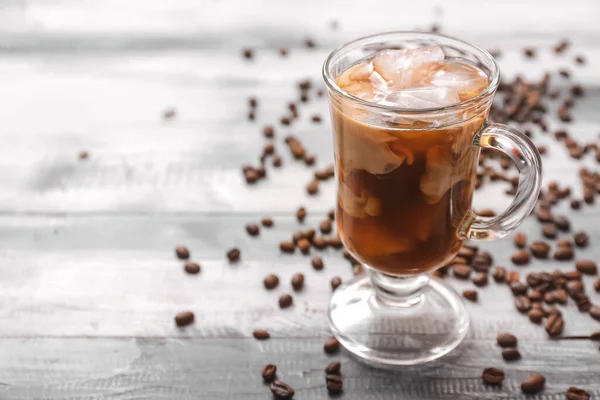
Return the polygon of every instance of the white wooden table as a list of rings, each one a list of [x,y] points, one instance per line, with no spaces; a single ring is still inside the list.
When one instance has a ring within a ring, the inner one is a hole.
[[[322,369],[329,360],[341,358],[346,399],[521,399],[520,381],[533,371],[545,374],[548,384],[538,399],[562,399],[568,385],[581,386],[600,397],[600,353],[596,344],[585,341],[555,342],[515,310],[507,287],[492,283],[480,293],[479,304],[466,304],[471,315],[471,330],[459,350],[434,363],[395,372],[373,371],[341,353],[333,358],[322,353],[322,342],[329,335],[326,316],[331,276],[351,277],[351,269],[338,251],[324,250],[325,270],[313,271],[308,257],[281,255],[277,244],[299,228],[293,213],[300,204],[308,208],[307,226],[315,226],[333,206],[334,182],[323,184],[319,196],[307,197],[304,188],[313,171],[292,160],[281,138],[293,132],[317,158],[316,169],[332,163],[332,142],[328,123],[311,124],[311,114],[328,115],[324,98],[300,107],[301,121],[286,129],[276,122],[297,95],[296,81],[308,77],[321,86],[320,67],[329,51],[344,42],[376,31],[426,29],[436,22],[446,33],[504,52],[500,64],[504,75],[541,76],[543,70],[567,64],[588,94],[575,107],[569,131],[582,140],[598,140],[600,96],[600,4],[596,0],[539,2],[531,0],[498,6],[475,0],[404,2],[330,0],[279,1],[45,0],[5,0],[0,3],[0,399],[268,399],[271,395],[259,376],[264,363],[277,363],[279,377],[296,388],[296,399],[327,399]],[[284,169],[268,169],[268,179],[252,187],[245,185],[239,166],[256,162],[263,144],[262,125],[276,124],[276,147],[284,159]],[[544,163],[545,179],[571,185],[576,196],[582,196],[577,174],[579,166],[552,137],[536,134],[536,142],[550,147]],[[495,342],[497,332],[509,329],[519,337],[523,360],[506,365]],[[600,245],[599,208],[586,207],[572,218],[573,228],[588,230],[593,244]],[[279,310],[277,296],[290,291],[289,278],[298,271],[306,275],[306,290],[295,296],[294,308]],[[600,324],[576,311],[568,311],[565,335],[600,331]],[[489,186],[476,194],[476,207],[503,208],[508,202],[501,186]],[[197,277],[185,274],[173,251],[178,244],[186,244],[203,269]],[[501,389],[482,385],[481,371],[490,365],[504,368],[508,377]],[[512,240],[482,245],[494,254],[496,265],[511,266]],[[264,216],[274,217],[276,227],[249,238],[243,226]],[[181,331],[174,326],[173,316],[184,308],[196,312],[196,324]],[[521,272],[572,268],[574,264],[549,261],[524,267]],[[566,57],[556,59],[550,48],[564,36],[574,45]],[[267,273],[278,273],[282,283],[274,293],[265,291],[261,281]],[[247,97],[258,97],[257,121],[247,122]],[[242,262],[229,265],[224,253],[235,245],[242,250]],[[520,229],[532,238],[540,238],[539,225],[532,218]],[[272,338],[261,343],[250,336],[254,328],[270,329]],[[540,56],[530,62],[521,56],[522,46],[538,47]],[[600,247],[590,246],[576,255],[600,260]],[[170,105],[178,110],[175,120],[162,121],[161,112]],[[243,47],[255,48],[255,61],[247,62],[240,56]],[[571,57],[579,52],[587,56],[587,65],[576,68]],[[473,284],[447,279],[459,292]],[[600,303],[588,277],[585,282],[593,302]],[[316,49],[303,47],[305,37],[315,38]],[[582,162],[597,170],[598,164],[589,156]],[[79,150],[88,150],[89,160],[79,161]],[[291,52],[286,59],[277,54],[282,46]],[[562,125],[550,119],[551,131]],[[339,21],[338,30],[331,29],[331,20]]]

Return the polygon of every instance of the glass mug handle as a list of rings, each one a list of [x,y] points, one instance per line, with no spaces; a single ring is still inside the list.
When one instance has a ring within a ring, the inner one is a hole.
[[[495,149],[503,153],[513,161],[519,170],[519,182],[516,196],[508,208],[500,215],[490,218],[485,218],[475,215],[466,232],[466,238],[474,240],[491,240],[501,238],[509,234],[517,228],[521,223],[532,211],[538,198],[542,181],[542,169],[541,158],[537,148],[529,138],[519,131],[503,124],[487,123],[474,139],[473,145],[478,147]]]

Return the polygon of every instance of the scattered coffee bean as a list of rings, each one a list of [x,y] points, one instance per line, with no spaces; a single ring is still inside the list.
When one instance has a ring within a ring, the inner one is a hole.
[[[568,218],[564,216],[558,216],[554,218],[554,223],[558,229],[564,232],[568,232],[570,229],[570,222]]]
[[[571,87],[571,92],[574,96],[579,97],[583,96],[584,94],[584,90],[583,86],[576,84]]]
[[[526,296],[522,295],[521,296],[517,296],[515,299],[515,305],[518,311],[522,313],[527,313],[531,308],[532,307],[531,302]]]
[[[331,354],[335,353],[339,351],[340,344],[338,340],[334,337],[331,337],[325,341],[323,348],[326,354]]]
[[[328,212],[328,216],[331,221],[334,221],[335,219],[335,209],[334,211],[333,209]]]
[[[477,213],[479,216],[486,217],[490,218],[495,216],[496,215],[494,211],[491,209],[481,209],[483,210],[479,210]]]
[[[474,284],[479,287],[482,287],[487,285],[488,283],[488,277],[486,273],[478,273],[472,279],[473,284]]]
[[[241,253],[239,249],[237,248],[231,248],[226,254],[227,257],[231,263],[233,263],[239,261]]]
[[[321,123],[321,116],[317,114],[316,114],[312,116],[311,119],[313,123]]]
[[[518,282],[511,282],[510,285],[511,292],[516,296],[524,295],[527,293],[527,289],[528,289],[526,285],[522,283],[517,281]]]
[[[308,239],[304,238],[302,238],[297,242],[298,247],[303,254],[309,254],[311,245]]]
[[[554,257],[556,260],[565,261],[573,259],[574,254],[572,248],[568,247],[558,247],[554,254]]]
[[[545,242],[541,241],[535,241],[530,244],[529,249],[530,250],[532,255],[536,258],[547,258],[550,250],[550,246]]]
[[[587,247],[588,243],[589,243],[589,239],[588,235],[584,232],[581,231],[574,234],[574,241],[576,245],[577,246],[582,248]]]
[[[588,400],[591,398],[589,392],[583,389],[576,387],[571,386],[573,387],[569,387],[566,393],[566,399],[569,400]]]
[[[277,368],[274,364],[268,364],[264,366],[261,374],[264,381],[267,382],[271,382],[276,378],[276,374]]]
[[[200,272],[200,268],[201,269],[199,264],[194,262],[187,262],[184,266],[184,270],[189,274],[197,274]]]
[[[297,220],[301,223],[303,222],[306,216],[306,209],[303,207],[299,207],[296,212],[296,216]]]
[[[566,304],[568,299],[568,293],[563,289],[559,289],[553,293],[554,299],[557,302],[561,304]]]
[[[263,136],[267,138],[273,138],[275,132],[273,126],[269,125],[263,127]]]
[[[547,223],[542,226],[542,232],[543,236],[549,239],[553,239],[556,238],[558,231],[557,226],[553,223]]]
[[[339,361],[332,361],[334,362],[330,362],[325,368],[325,373],[329,375],[332,374],[340,374],[341,370],[341,362]]]
[[[330,283],[332,290],[336,290],[342,283],[341,278],[339,277],[335,277],[331,279]]]
[[[522,391],[527,394],[534,394],[539,392],[543,390],[545,383],[545,377],[539,374],[533,374],[522,381],[521,386]]]
[[[85,160],[89,158],[89,154],[88,151],[82,150],[79,153],[79,159],[81,160]]]
[[[527,293],[527,297],[533,302],[539,302],[543,300],[544,295],[541,291],[537,290],[533,289],[535,290],[532,290]]]
[[[328,391],[329,394],[338,394],[342,392],[343,390],[343,383],[341,377],[338,375],[332,374],[330,374],[326,376],[326,387]]]
[[[538,273],[531,273],[527,275],[526,280],[528,285],[533,289],[543,292],[547,291],[551,287],[552,281],[552,277],[549,273],[543,272]]]
[[[518,360],[522,357],[518,349],[514,348],[506,348],[502,350],[502,356],[504,360],[509,362],[512,361]]]
[[[274,223],[272,219],[270,218],[266,217],[262,219],[261,222],[264,227],[272,227]]]
[[[471,273],[471,270],[469,266],[460,264],[457,264],[452,267],[453,273],[456,278],[464,280],[468,279]]]
[[[294,274],[291,280],[291,285],[294,291],[299,291],[303,289],[304,285],[304,275],[300,273],[296,273],[298,274]]]
[[[316,44],[314,40],[310,38],[306,38],[304,41],[305,46],[308,48],[313,48],[317,45]]]
[[[600,292],[600,278],[598,278],[594,283],[594,289],[596,292]]]
[[[312,243],[313,247],[320,250],[325,248],[326,247],[328,243],[327,242],[324,238],[320,237],[315,237],[314,239],[313,237]]]
[[[313,180],[306,186],[306,190],[309,195],[314,195],[318,193],[319,189],[319,181],[317,180]]]
[[[532,58],[536,56],[536,54],[535,49],[531,48],[524,48],[523,50],[523,54],[528,58]]]
[[[564,326],[564,321],[560,315],[553,314],[549,316],[545,324],[545,329],[549,336],[553,337],[561,334],[563,330]]]
[[[279,244],[280,250],[286,253],[294,253],[295,249],[295,245],[294,242],[290,241],[284,241]]]
[[[246,230],[249,235],[252,236],[257,236],[259,233],[259,228],[257,224],[247,224],[246,226]]]
[[[525,250],[517,250],[511,257],[511,261],[516,265],[523,265],[528,264],[530,260],[530,256],[528,252]]]
[[[315,164],[316,160],[316,156],[312,155],[305,155],[304,157],[304,161],[307,166],[311,166]]]
[[[278,168],[279,167],[282,165],[282,160],[279,156],[275,156],[273,159],[272,163],[274,167]]]
[[[491,384],[496,385],[500,384],[504,381],[505,377],[504,371],[498,368],[490,367],[492,368],[487,368],[483,371],[482,376],[483,381],[487,384]]]
[[[195,316],[193,312],[189,311],[184,311],[177,314],[176,314],[175,318],[175,322],[178,327],[183,327],[189,325],[193,323],[195,319]]]
[[[255,339],[260,340],[265,340],[270,338],[270,335],[268,331],[263,329],[257,329],[253,331],[253,335]]]
[[[188,249],[186,247],[182,246],[179,246],[175,248],[176,256],[180,259],[184,260],[189,259],[190,255],[190,253]]]
[[[495,281],[495,282],[500,283],[505,281],[506,279],[506,270],[504,267],[498,266],[500,267],[496,267],[492,273],[492,276]]]
[[[291,295],[287,294],[283,294],[279,297],[278,301],[279,307],[283,309],[290,307],[293,303],[293,299]]]
[[[587,259],[583,259],[585,260],[578,260],[576,263],[576,269],[583,274],[590,275],[596,275],[597,273],[597,265],[593,260]]]
[[[319,257],[313,257],[311,261],[312,267],[316,270],[322,270],[324,266],[323,260]]]
[[[519,281],[520,277],[518,272],[516,271],[509,271],[506,275],[506,282],[510,283],[517,282]]]
[[[544,311],[538,308],[532,308],[528,313],[529,318],[532,323],[540,324],[542,321],[545,315]]]
[[[463,292],[463,296],[467,299],[473,302],[476,302],[478,299],[478,292],[474,290],[464,290]]]
[[[573,247],[573,243],[568,239],[564,238],[563,239],[559,239],[557,242],[557,246],[560,247],[566,247],[571,248]]]
[[[598,321],[600,321],[600,306],[591,306],[589,310],[589,313],[592,318]]]
[[[553,218],[552,213],[547,209],[541,208],[537,211],[536,215],[537,219],[541,222],[552,222]]]
[[[575,210],[579,210],[581,207],[581,201],[577,200],[571,200],[570,205],[571,209]]]
[[[243,57],[249,60],[251,60],[253,58],[254,54],[252,49],[248,48],[244,49],[243,50]]]
[[[269,274],[264,278],[263,282],[264,286],[267,290],[271,290],[277,287],[279,283],[279,279],[277,275],[273,274]]]
[[[514,240],[515,246],[522,249],[523,248],[527,245],[527,236],[523,233],[516,233],[514,237]]]
[[[288,50],[285,48],[280,48],[279,51],[280,56],[285,57],[288,55]]]
[[[548,292],[544,294],[544,301],[548,304],[552,304],[555,302],[555,298],[553,292]]]
[[[321,222],[319,227],[320,231],[324,234],[328,234],[331,233],[332,229],[332,224],[330,219],[328,219]]]
[[[505,332],[506,333],[500,333],[497,337],[497,342],[499,346],[504,348],[511,347],[517,347],[517,339],[513,334]]]
[[[293,388],[287,384],[278,380],[276,380],[270,384],[270,390],[277,400],[287,400],[292,399],[295,393]]]

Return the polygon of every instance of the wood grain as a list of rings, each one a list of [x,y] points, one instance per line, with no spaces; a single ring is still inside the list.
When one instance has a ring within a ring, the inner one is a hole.
[[[346,41],[378,31],[424,29],[436,23],[447,32],[487,48],[502,50],[501,67],[504,76],[540,77],[544,70],[567,66],[587,94],[573,109],[574,123],[566,127],[577,140],[598,142],[600,95],[600,33],[597,22],[600,6],[596,0],[538,2],[529,0],[501,7],[475,0],[405,2],[291,1],[95,0],[78,1],[10,0],[0,3],[0,275],[0,399],[271,399],[258,374],[265,363],[277,363],[280,377],[296,388],[296,399],[327,398],[322,369],[331,358],[322,353],[322,342],[329,334],[326,317],[331,277],[351,278],[351,268],[337,251],[314,252],[324,257],[325,270],[318,272],[311,269],[309,256],[280,254],[277,243],[303,227],[317,227],[335,201],[334,182],[323,184],[319,196],[307,197],[304,188],[315,170],[332,163],[332,145],[325,98],[300,106],[300,121],[287,129],[276,123],[290,101],[297,100],[296,82],[307,77],[321,88],[320,67],[328,52]],[[598,347],[587,341],[549,341],[544,330],[516,312],[507,286],[492,283],[479,293],[479,303],[466,303],[472,321],[468,337],[456,352],[433,363],[391,372],[369,369],[342,353],[345,399],[522,399],[519,381],[534,371],[547,376],[546,391],[532,399],[561,400],[569,385],[581,386],[600,397]],[[576,172],[582,164],[598,169],[591,155],[576,164],[552,137],[535,131],[533,140],[550,148],[544,160],[545,181],[555,180],[572,187],[575,198],[582,195]],[[253,188],[245,185],[239,166],[255,162],[264,143],[261,133],[263,124],[275,124],[275,145],[285,161],[282,170],[268,168],[268,179]],[[494,254],[494,263],[526,274],[534,271],[575,268],[572,262],[536,261],[526,267],[511,266],[512,240],[481,244]],[[288,134],[299,136],[318,161],[312,170],[293,161],[281,139]],[[493,184],[476,193],[474,207],[502,210],[510,200],[501,184]],[[523,360],[506,365],[494,340],[498,332],[509,330],[517,334]],[[587,207],[572,216],[573,230],[588,230],[593,244],[600,243],[598,207]],[[598,322],[567,305],[565,334],[584,334],[600,329]],[[292,292],[288,281],[296,271],[306,274],[306,290],[294,295],[295,307],[282,311],[276,306],[279,294]],[[203,269],[198,276],[186,276],[173,248],[186,244]],[[490,365],[505,368],[507,379],[500,389],[483,385],[480,375]],[[246,234],[244,224],[272,216],[276,225],[253,239]],[[196,312],[196,324],[186,329],[175,328],[173,315],[186,308]],[[569,37],[574,47],[563,57],[555,58],[550,49],[561,37]],[[540,226],[530,217],[520,229],[532,240],[541,238]],[[248,122],[246,100],[252,95],[260,99],[256,122]],[[279,274],[281,285],[273,292],[264,291],[262,280],[267,273]],[[250,337],[254,328],[268,328],[273,339],[259,343]],[[241,262],[231,266],[224,253],[234,245],[242,250]],[[600,246],[577,250],[577,257],[600,260]],[[302,203],[310,213],[303,226],[294,221],[293,212]],[[536,46],[539,56],[533,61],[521,57],[522,46]],[[450,277],[446,281],[459,292],[474,285]],[[257,58],[247,63],[240,55],[243,47],[254,47]],[[594,304],[600,302],[600,296],[592,290],[592,277],[583,280]],[[163,122],[161,115],[166,107],[176,107],[177,117]],[[585,66],[575,66],[571,58],[580,52],[588,57]],[[308,35],[317,41],[317,49],[306,49],[302,42]],[[569,82],[555,78],[552,85],[566,92]],[[549,114],[550,132],[564,126]],[[325,117],[320,126],[309,122],[315,112]],[[290,49],[288,59],[277,56],[281,46]],[[82,148],[90,152],[89,160],[77,159]],[[340,29],[331,29],[331,20],[339,21]],[[562,204],[557,213],[570,212]]]

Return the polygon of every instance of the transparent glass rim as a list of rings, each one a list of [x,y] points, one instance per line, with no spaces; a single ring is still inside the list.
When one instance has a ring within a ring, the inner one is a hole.
[[[342,45],[331,52],[323,64],[322,73],[323,78],[330,91],[331,91],[351,102],[362,106],[388,112],[408,113],[412,114],[416,113],[420,114],[459,109],[475,104],[485,99],[494,94],[499,84],[500,78],[499,66],[496,61],[490,53],[483,49],[466,41],[442,34],[413,31],[391,31],[362,37]],[[352,95],[344,91],[336,84],[335,80],[331,75],[331,65],[338,54],[350,48],[358,48],[369,44],[375,39],[379,40],[392,39],[397,38],[397,36],[405,36],[405,39],[440,39],[444,41],[449,41],[457,43],[468,48],[473,55],[481,56],[489,61],[491,66],[491,70],[489,83],[485,90],[476,96],[467,100],[448,106],[422,109],[404,108],[378,104],[367,101]]]

